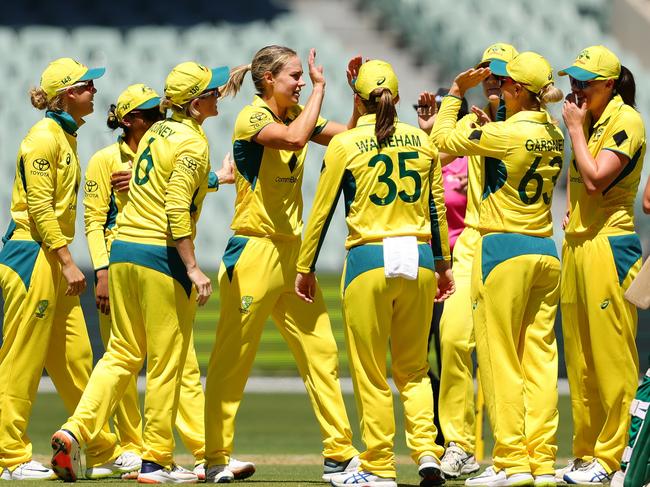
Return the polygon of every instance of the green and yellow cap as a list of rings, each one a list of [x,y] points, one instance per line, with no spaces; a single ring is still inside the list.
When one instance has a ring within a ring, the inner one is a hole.
[[[60,58],[51,62],[42,73],[41,77],[40,86],[46,94],[48,99],[52,99],[63,90],[79,82],[93,80],[101,77],[106,72],[104,67],[90,69],[82,63],[70,58]]]
[[[398,80],[391,65],[385,61],[377,60],[372,60],[362,64],[357,77],[354,83],[354,90],[363,99],[368,100],[372,92],[378,88],[388,88],[395,98],[398,94]]]
[[[604,46],[600,45],[584,48],[575,60],[573,65],[558,72],[560,76],[568,75],[575,79],[582,81],[596,80],[617,79],[621,71],[621,65],[617,56],[610,50]]]
[[[144,110],[154,108],[159,106],[161,99],[157,92],[151,88],[141,83],[131,85],[124,90],[118,97],[115,113],[119,121],[122,121],[124,117],[133,110]]]
[[[530,91],[535,94],[539,94],[543,88],[554,81],[552,68],[548,61],[542,56],[534,52],[523,52],[514,57],[513,59],[505,64],[497,60],[491,62],[489,67],[492,73],[497,76],[508,77],[524,86]]]
[[[214,89],[226,84],[229,78],[230,70],[227,66],[222,66],[211,69],[195,62],[184,62],[173,68],[166,80],[164,92],[166,98],[176,105],[183,105],[199,95],[204,91]]]
[[[493,61],[498,61],[504,65],[520,53],[510,44],[500,42],[491,45],[486,48],[479,63],[474,67],[477,68],[483,64],[490,63]]]

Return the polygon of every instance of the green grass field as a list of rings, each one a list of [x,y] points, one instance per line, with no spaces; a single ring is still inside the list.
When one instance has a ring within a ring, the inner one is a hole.
[[[255,394],[246,394],[237,418],[237,429],[235,451],[236,457],[253,461],[258,465],[258,472],[246,482],[260,486],[304,486],[322,484],[320,477],[322,470],[320,453],[321,445],[318,427],[305,394]],[[61,399],[55,394],[39,394],[29,428],[29,435],[33,442],[35,458],[49,463],[49,437],[67,417]],[[395,451],[398,457],[398,479],[401,485],[419,485],[416,468],[409,458],[404,438],[401,406],[397,397],[395,406],[397,426],[395,441]],[[571,430],[569,402],[568,397],[560,397],[560,427],[558,433],[558,463],[563,463],[570,455]],[[353,397],[346,394],[345,399],[353,428],[356,447],[362,448]],[[177,438],[177,463],[189,468],[194,460]],[[488,459],[492,443],[488,430],[486,437],[486,452]],[[97,485],[115,482],[87,481]]]

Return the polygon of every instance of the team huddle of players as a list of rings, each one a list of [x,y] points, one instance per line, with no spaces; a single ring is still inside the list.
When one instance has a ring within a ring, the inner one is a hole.
[[[208,68],[192,61],[179,64],[167,76],[163,97],[144,84],[129,85],[110,109],[107,125],[122,132],[117,142],[97,152],[88,163],[83,183],[76,148],[77,131],[93,109],[94,82],[104,74],[67,57],[55,60],[43,71],[39,87],[31,91],[32,104],[46,113],[20,144],[11,204],[12,221],[0,253],[0,281],[5,301],[0,373],[0,479],[11,480],[54,478],[75,482],[81,470],[80,448],[86,448],[86,478],[121,476],[143,483],[231,482],[253,475],[255,465],[232,458],[235,419],[266,319],[271,316],[294,355],[323,437],[324,479],[333,485],[396,487],[392,393],[387,381],[386,358],[390,346],[392,376],[404,407],[406,438],[424,487],[479,471],[475,456],[472,353],[475,347],[482,386],[495,441],[491,467],[465,481],[467,486],[555,486],[558,482],[599,484],[639,480],[623,473],[639,454],[648,384],[637,390],[636,309],[622,297],[641,265],[641,245],[634,231],[633,204],[640,180],[645,146],[644,123],[634,107],[634,78],[605,46],[588,46],[560,76],[569,75],[572,91],[566,98],[554,84],[554,71],[544,57],[500,42],[488,47],[478,65],[458,75],[438,110],[432,93],[422,92],[418,104],[419,128],[398,121],[399,80],[388,62],[353,58],[346,69],[354,107],[347,125],[320,117],[327,82],[311,50],[307,65],[312,87],[304,106],[298,102],[305,84],[301,59],[290,47],[262,47],[247,66]],[[219,273],[220,313],[204,393],[191,332],[197,305],[206,304],[213,286],[196,261],[193,242],[204,198],[224,183],[236,185],[235,213]],[[347,348],[365,451],[355,449],[338,378],[338,351],[315,271],[319,252],[341,193],[348,227],[341,291]],[[33,460],[26,429],[43,367],[47,370],[72,416],[53,435],[51,468]],[[85,228],[95,274],[95,293],[106,352],[94,368],[79,296],[87,285],[70,252],[80,186],[84,189]],[[231,149],[218,172],[212,172],[203,121],[218,114],[218,98],[236,95],[249,70],[258,95],[237,115]],[[573,462],[556,472],[557,388],[557,348],[553,325],[560,302],[574,426]],[[463,155],[469,159],[465,226],[453,249],[453,272],[440,167]],[[564,99],[563,119],[572,144],[562,265],[552,239],[551,201],[564,159],[564,134],[544,107]],[[440,328],[442,348],[440,423],[447,443],[438,446],[426,349],[434,301],[446,301]],[[308,141],[327,146],[312,210],[303,232],[301,186]],[[482,83],[487,105],[459,118],[464,93]],[[174,464],[174,427],[196,459],[193,471]],[[146,360],[146,391],[141,415],[135,379]],[[629,408],[637,413],[628,445]]]

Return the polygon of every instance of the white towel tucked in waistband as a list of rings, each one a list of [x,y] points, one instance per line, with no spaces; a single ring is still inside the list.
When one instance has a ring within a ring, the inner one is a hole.
[[[385,276],[388,278],[402,277],[409,280],[417,280],[419,259],[418,248],[418,242],[416,236],[401,236],[399,237],[388,237],[383,239],[383,249]]]

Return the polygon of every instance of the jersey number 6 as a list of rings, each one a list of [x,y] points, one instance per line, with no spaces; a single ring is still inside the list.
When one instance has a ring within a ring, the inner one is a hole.
[[[149,180],[149,172],[154,168],[153,159],[151,153],[150,144],[156,139],[152,136],[147,143],[147,147],[142,153],[138,160],[135,171],[134,176],[134,180],[137,185],[142,185],[146,184]],[[144,169],[144,175],[141,175],[143,161],[146,161],[146,166]]]
[[[420,176],[418,172],[414,170],[410,170],[406,168],[406,161],[410,159],[418,159],[418,152],[413,151],[411,152],[402,152],[398,153],[399,180],[409,178],[413,180],[415,186],[413,194],[409,194],[404,190],[397,191],[397,186],[395,182],[391,177],[394,165],[391,157],[386,154],[378,154],[372,157],[368,163],[368,167],[373,167],[382,162],[385,166],[385,171],[378,176],[378,182],[386,185],[388,189],[386,195],[382,197],[375,193],[371,194],[369,198],[375,204],[379,206],[384,206],[392,203],[398,195],[403,202],[412,203],[420,199],[422,185]]]

